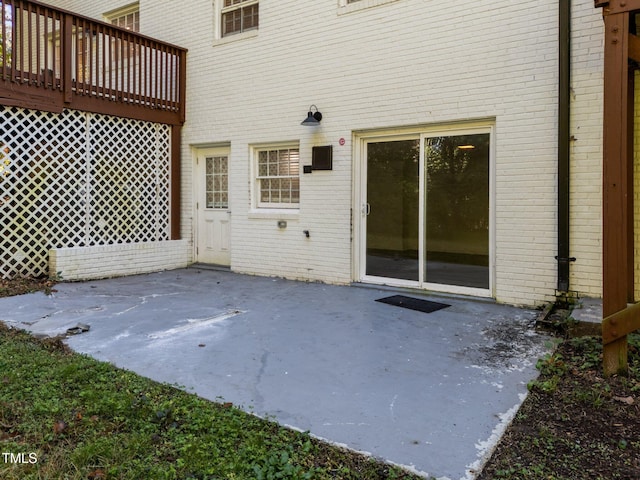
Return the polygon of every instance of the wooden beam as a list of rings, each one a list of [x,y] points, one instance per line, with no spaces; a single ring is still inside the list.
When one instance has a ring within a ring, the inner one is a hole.
[[[181,238],[180,227],[181,229],[181,137],[181,125],[174,125],[171,129],[171,149],[170,172],[170,240],[177,240]]]
[[[110,101],[95,97],[72,95],[71,102],[66,103],[62,92],[43,89],[15,83],[0,81],[0,105],[39,110],[56,113],[61,113],[65,108],[138,120],[171,125],[179,125],[183,123],[180,111],[168,111],[149,108],[143,106]]]
[[[640,329],[640,303],[637,303],[630,306],[625,309],[607,317],[603,321],[603,344],[606,345],[624,337],[633,332]]]
[[[140,105],[104,100],[98,97],[74,95],[71,102],[64,107],[89,112],[116,116],[171,125],[179,125],[183,123],[181,119],[179,111],[170,111],[150,108]]]
[[[627,116],[626,130],[627,134],[626,151],[627,177],[627,244],[626,248],[627,256],[627,303],[635,303],[635,218],[634,214],[635,206],[634,166],[635,120],[635,70],[629,65],[628,69],[627,88],[627,106],[626,110]]]
[[[605,17],[606,36],[605,41],[604,91],[603,174],[603,216],[604,278],[603,293],[609,301],[605,302],[609,311],[603,313],[605,317],[625,308],[627,304],[626,283],[627,263],[626,259],[627,219],[627,176],[628,172],[627,145],[629,138],[627,130],[628,84],[627,46],[624,33],[628,24],[628,15]]]
[[[52,91],[35,88],[29,88],[19,84],[8,82],[0,82],[0,105],[8,106],[12,106],[30,109],[34,109],[56,113],[61,113],[63,109],[63,98],[61,92]]]
[[[603,7],[603,16],[625,13],[630,12],[636,10],[640,10],[640,0],[610,0],[606,1],[602,0],[595,0],[595,7],[598,8]]]
[[[633,174],[629,153],[628,144],[632,139],[628,130],[628,47],[629,13],[619,15],[604,16],[605,32],[604,86],[603,179],[603,317],[608,317],[627,308],[629,258],[628,251],[629,220],[628,209],[628,176]],[[606,376],[627,370],[627,341],[625,336],[604,346],[604,367]]]

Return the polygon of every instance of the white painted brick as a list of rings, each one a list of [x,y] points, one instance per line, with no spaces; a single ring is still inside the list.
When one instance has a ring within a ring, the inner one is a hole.
[[[261,1],[260,29],[255,37],[222,44],[214,40],[212,0],[187,0],[175,14],[167,15],[166,1],[140,0],[142,33],[189,48],[187,122],[183,130],[182,197],[182,234],[191,260],[193,248],[193,145],[224,142],[231,144],[232,269],[242,272],[341,283],[353,281],[350,221],[353,201],[353,131],[418,125],[433,126],[448,122],[487,118],[495,120],[496,298],[501,302],[531,305],[553,300],[556,285],[557,199],[557,99],[558,88],[557,5],[553,2],[476,1],[434,2],[427,8],[422,0],[401,0],[349,13],[338,10],[337,1],[302,2],[298,0]],[[590,0],[572,0],[572,101],[571,212],[571,255],[578,259],[571,267],[571,288],[583,295],[601,296],[601,208],[603,31],[601,13]],[[299,140],[303,163],[309,163],[311,145],[334,144],[334,171],[302,176],[299,220],[289,222],[287,232],[278,232],[273,223],[249,216],[249,144]],[[52,3],[96,17],[111,9],[128,4],[130,0],[59,0]],[[316,104],[326,117],[316,131],[298,125],[311,103]],[[308,241],[302,237],[301,229],[311,229],[312,237]],[[301,42],[313,31],[314,42]],[[338,138],[346,138],[346,145],[338,146]]]
[[[154,272],[156,271],[183,268],[188,265],[187,240],[175,240],[174,241],[152,242],[86,247],[60,248],[53,249],[49,251],[50,273],[51,277],[59,277],[65,280],[84,280]]]
[[[571,288],[586,296],[600,296],[602,292],[601,278],[602,248],[602,202],[601,198],[602,174],[603,58],[603,23],[600,10],[595,8],[588,2],[573,2],[572,23],[572,37],[573,59],[571,74],[572,78],[571,133],[576,139],[572,144],[571,172],[571,214],[570,247],[571,255],[576,257],[577,261],[571,265]]]

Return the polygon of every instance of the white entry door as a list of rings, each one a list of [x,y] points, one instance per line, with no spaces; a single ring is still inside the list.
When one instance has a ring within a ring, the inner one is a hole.
[[[204,149],[198,151],[196,170],[196,207],[197,211],[196,260],[198,262],[226,266],[230,266],[230,226],[231,212],[229,208],[228,175],[228,149]]]

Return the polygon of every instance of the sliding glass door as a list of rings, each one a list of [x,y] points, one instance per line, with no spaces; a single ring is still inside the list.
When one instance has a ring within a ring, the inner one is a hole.
[[[369,281],[451,291],[480,290],[489,291],[491,287],[490,254],[490,170],[491,134],[489,128],[483,130],[432,134],[424,133],[402,138],[378,139],[374,137],[364,142],[365,199],[363,203],[364,253],[362,257],[364,279]]]

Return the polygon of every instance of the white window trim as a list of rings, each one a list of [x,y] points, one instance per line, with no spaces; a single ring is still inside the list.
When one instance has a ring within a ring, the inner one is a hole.
[[[258,35],[258,29],[248,31],[236,34],[230,35],[226,37],[221,37],[216,33],[215,41],[214,42],[214,46],[218,45],[222,45],[238,41],[245,39],[257,37]],[[221,31],[221,26],[218,26],[217,30]],[[216,21],[220,21],[220,17],[218,17]]]
[[[250,215],[257,216],[271,215],[283,213],[298,214],[300,207],[300,203],[284,203],[280,204],[268,203],[264,203],[260,201],[260,180],[258,177],[258,156],[260,151],[271,150],[292,149],[298,149],[300,157],[300,146],[299,142],[287,142],[285,143],[274,143],[250,145],[251,165],[251,186],[252,184],[251,194],[252,198]],[[299,171],[298,175],[301,180],[302,163],[299,157]]]
[[[398,1],[399,0],[360,0],[354,3],[348,3],[347,0],[338,0],[338,15],[347,14],[353,12],[362,10]]]
[[[139,13],[140,9],[139,2],[136,2],[129,5],[116,9],[110,11],[103,14],[103,19],[104,17],[105,22],[110,23],[115,19],[121,17],[137,12]]]
[[[228,43],[243,39],[256,37],[258,34],[260,26],[260,19],[257,28],[223,37],[222,14],[225,9],[223,6],[225,0],[214,0],[214,39],[216,45]],[[256,1],[247,3],[246,5],[259,4],[261,0],[254,0]],[[227,7],[226,9],[231,9],[231,7]]]

